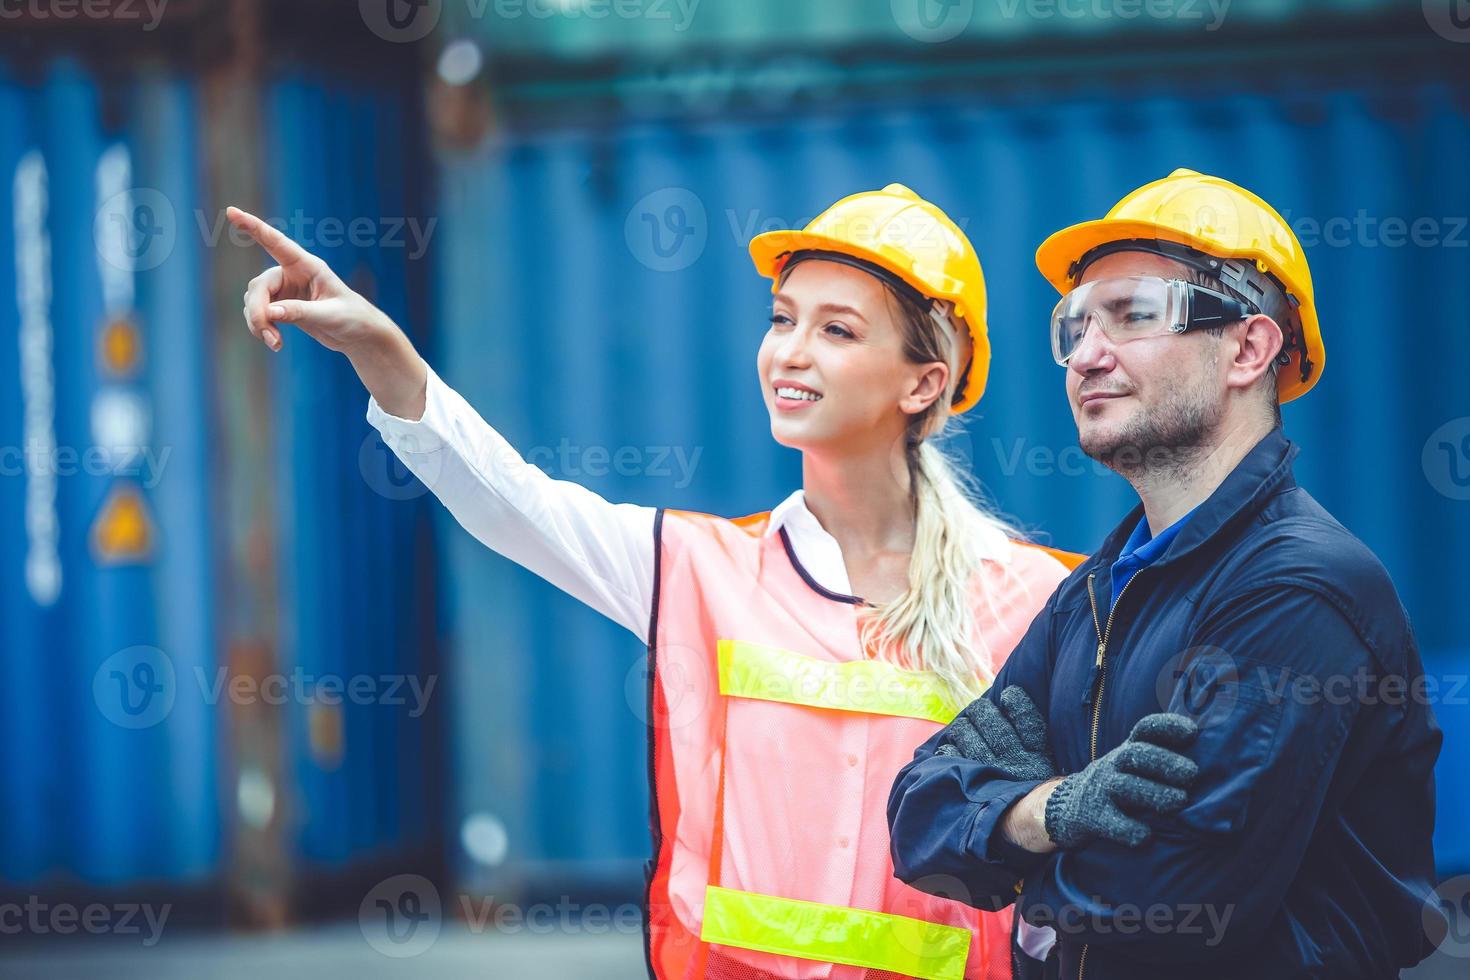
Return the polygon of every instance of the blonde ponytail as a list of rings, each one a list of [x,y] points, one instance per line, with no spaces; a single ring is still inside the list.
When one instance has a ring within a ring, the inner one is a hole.
[[[935,672],[947,688],[956,708],[978,697],[993,680],[992,654],[975,628],[973,580],[982,565],[982,542],[998,533],[1014,538],[1019,534],[984,508],[974,487],[974,478],[966,471],[960,471],[928,440],[910,444],[908,452],[915,510],[915,539],[910,561],[908,590],[892,600],[873,608],[863,619],[859,630],[864,646],[900,668]],[[996,599],[986,589],[986,602]]]
[[[911,422],[904,442],[915,520],[915,539],[910,561],[907,591],[892,600],[872,608],[862,619],[859,633],[865,649],[902,668],[935,672],[947,688],[956,708],[965,706],[993,682],[992,656],[1006,651],[990,651],[975,623],[973,582],[984,561],[985,543],[1001,536],[1021,540],[1021,534],[986,507],[978,482],[970,471],[952,462],[931,442],[950,425],[950,408],[963,373],[952,370],[946,392]],[[921,311],[895,294],[905,315],[895,318],[903,325],[907,356],[917,364],[939,360],[954,365],[955,338],[949,325],[929,311]],[[999,615],[993,588],[983,592],[992,612]],[[1004,584],[1006,571],[1002,565],[995,584]]]

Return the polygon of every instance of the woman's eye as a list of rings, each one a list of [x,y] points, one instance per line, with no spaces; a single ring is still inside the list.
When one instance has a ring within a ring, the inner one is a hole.
[[[770,323],[774,326],[779,326],[790,325],[793,321],[788,317],[783,314],[776,313],[769,316]]]
[[[854,334],[838,324],[829,324],[825,329],[834,332],[835,335],[844,338],[854,338]]]

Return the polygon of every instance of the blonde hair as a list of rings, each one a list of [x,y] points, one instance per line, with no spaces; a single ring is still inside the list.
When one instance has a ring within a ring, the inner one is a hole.
[[[975,625],[972,584],[983,563],[981,541],[999,535],[1023,541],[1024,535],[989,509],[979,484],[970,471],[952,462],[930,440],[944,435],[952,419],[950,409],[969,369],[956,370],[957,332],[968,327],[951,313],[950,323],[884,284],[886,293],[897,303],[901,314],[894,318],[903,335],[905,357],[914,364],[941,361],[951,366],[945,391],[924,411],[911,418],[905,436],[905,451],[915,522],[915,539],[909,562],[908,588],[894,599],[874,606],[860,621],[860,639],[865,649],[873,649],[880,658],[905,669],[934,671],[944,683],[956,707],[962,707],[980,695],[994,679],[990,652]],[[985,601],[997,615],[995,589],[985,589]]]

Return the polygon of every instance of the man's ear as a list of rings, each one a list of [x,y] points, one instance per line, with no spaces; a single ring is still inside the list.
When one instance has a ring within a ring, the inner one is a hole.
[[[937,361],[923,366],[909,389],[899,401],[899,408],[907,414],[915,415],[925,411],[935,400],[943,395],[949,380],[949,368],[947,364]]]
[[[1262,375],[1267,372],[1284,345],[1284,333],[1274,319],[1263,314],[1256,314],[1247,318],[1231,332],[1237,342],[1236,350],[1227,368],[1227,385],[1233,388],[1248,389],[1256,385]]]

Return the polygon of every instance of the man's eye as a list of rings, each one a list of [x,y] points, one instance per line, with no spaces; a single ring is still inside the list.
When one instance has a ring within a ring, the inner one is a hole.
[[[1139,310],[1127,312],[1124,316],[1124,323],[1130,325],[1145,325],[1158,321],[1158,315],[1155,311]]]

